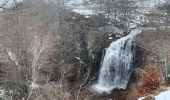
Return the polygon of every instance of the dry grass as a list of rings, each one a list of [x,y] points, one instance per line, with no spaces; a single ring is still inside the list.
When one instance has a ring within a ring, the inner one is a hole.
[[[138,91],[135,87],[131,89],[128,94],[126,98],[126,100],[138,100],[138,98],[140,95],[139,91]]]

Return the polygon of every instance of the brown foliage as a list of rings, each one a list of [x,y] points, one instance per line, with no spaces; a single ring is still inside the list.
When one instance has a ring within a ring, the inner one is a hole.
[[[149,65],[148,68],[145,69],[142,73],[141,78],[141,82],[139,90],[141,94],[150,93],[158,89],[159,89],[160,86],[164,84],[164,79],[162,73],[160,69],[154,65]]]
[[[139,95],[140,96],[139,92],[136,88],[132,88],[128,94],[126,100],[138,100]]]

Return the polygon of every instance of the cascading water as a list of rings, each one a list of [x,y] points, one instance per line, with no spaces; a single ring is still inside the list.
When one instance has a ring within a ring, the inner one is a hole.
[[[134,38],[137,34],[141,33],[141,30],[137,29],[133,29],[135,30],[131,30],[130,34],[117,40],[117,41],[112,42],[110,45],[107,49],[105,55],[103,59],[103,61],[101,61],[101,68],[99,77],[98,82],[94,87],[96,91],[101,92],[99,93],[105,92],[109,93],[115,88],[121,89],[125,89],[128,83],[128,81],[132,71],[132,64],[133,60],[134,48],[133,44],[134,42]]]

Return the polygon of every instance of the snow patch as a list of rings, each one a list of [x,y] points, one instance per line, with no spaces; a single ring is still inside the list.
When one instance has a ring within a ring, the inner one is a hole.
[[[96,12],[92,10],[80,9],[73,9],[73,11],[82,15],[94,15],[95,13],[93,12]]]
[[[13,53],[8,49],[6,50],[11,60],[15,62],[16,66],[18,66],[18,61],[15,54]]]
[[[16,4],[17,2],[17,4],[23,2],[23,0],[0,0],[0,7],[9,8],[14,7]],[[2,10],[2,9],[1,8],[1,10]]]
[[[5,91],[4,88],[3,90],[1,86],[0,89],[0,98],[4,98],[2,97],[5,95]]]
[[[32,81],[31,87],[30,85],[31,89],[35,89],[40,87],[37,83],[33,82]]]
[[[153,8],[157,5],[160,5],[166,2],[165,0],[148,0],[142,1],[142,0],[136,4],[141,7],[148,7]]]
[[[159,94],[155,96],[155,100],[170,100],[170,90],[167,91],[163,92],[162,92]],[[145,98],[146,97],[142,97],[142,98],[137,99],[140,100],[141,100]]]
[[[95,10],[96,4],[96,2],[92,2],[89,0],[65,0],[65,6],[68,8],[72,9],[73,12],[78,13],[82,15],[91,16],[91,15],[95,15],[99,13],[99,11]]]

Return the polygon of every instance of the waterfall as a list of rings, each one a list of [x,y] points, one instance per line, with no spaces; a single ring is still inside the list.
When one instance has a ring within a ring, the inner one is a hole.
[[[134,44],[133,46],[134,41],[134,37],[138,34],[142,32],[141,31],[140,29],[133,29],[135,30],[131,30],[131,32],[126,36],[121,38],[116,41],[112,42],[108,48],[107,47],[105,55],[101,63],[101,67],[99,76],[98,83],[94,85],[94,89],[100,93],[104,92],[109,93],[115,88],[120,89],[126,89],[126,87],[132,71],[132,66],[134,50]]]

